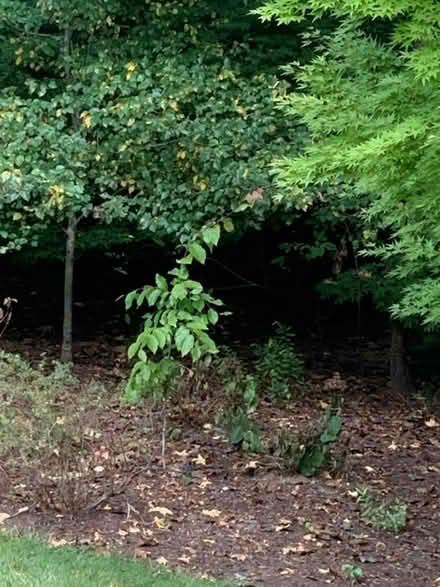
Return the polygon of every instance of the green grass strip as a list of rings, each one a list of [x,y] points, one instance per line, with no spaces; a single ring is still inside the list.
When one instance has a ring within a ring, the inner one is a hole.
[[[206,587],[220,584],[190,577],[186,575],[172,573],[165,569],[138,561],[116,556],[106,556],[70,547],[51,548],[34,537],[15,537],[0,532],[0,587],[143,587],[147,586],[162,587]]]

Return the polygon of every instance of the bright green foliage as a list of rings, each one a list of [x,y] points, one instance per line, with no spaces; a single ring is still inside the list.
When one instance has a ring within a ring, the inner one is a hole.
[[[273,0],[257,11],[264,19],[275,18],[282,22],[301,21],[307,16],[331,14],[340,18],[342,23],[334,34],[322,40],[320,52],[309,65],[291,64],[285,70],[296,77],[297,91],[280,98],[279,107],[290,117],[296,117],[306,124],[312,136],[301,157],[278,159],[274,166],[282,193],[278,198],[292,197],[297,207],[306,210],[324,196],[318,188],[341,180],[353,186],[353,198],[369,193],[371,198],[364,211],[365,228],[382,229],[389,238],[385,246],[373,241],[370,250],[382,260],[390,278],[403,292],[398,303],[391,308],[395,318],[418,318],[427,326],[440,326],[440,269],[437,251],[440,240],[440,205],[437,187],[440,179],[439,155],[440,101],[438,79],[440,74],[439,9],[431,0],[410,4],[405,1],[363,2],[315,0]],[[391,35],[381,42],[362,33],[364,24],[378,18],[391,21]]]
[[[143,330],[128,350],[128,358],[136,358],[123,398],[129,402],[138,402],[148,393],[152,393],[157,400],[167,396],[173,388],[179,369],[178,357],[190,356],[192,361],[196,362],[217,352],[216,344],[209,335],[209,328],[216,324],[219,316],[216,308],[223,303],[205,292],[200,282],[190,279],[188,267],[194,260],[204,263],[206,256],[206,245],[210,251],[217,244],[220,236],[220,225],[209,225],[200,231],[186,246],[186,254],[169,273],[171,280],[157,274],[155,286],[146,286],[141,290],[132,292],[126,296],[126,309],[130,309],[135,302],[138,308],[146,301],[150,307],[154,307],[154,311],[147,313]]]
[[[146,564],[146,561],[120,556],[91,552],[91,549],[82,549],[71,546],[54,547],[47,544],[49,540],[33,536],[19,535],[3,531],[0,535],[0,543],[2,566],[2,582],[5,587],[82,587],[103,587],[129,585],[133,587],[144,587],[149,584],[158,587],[231,587],[231,583],[223,583],[199,579],[186,574],[172,573],[162,566]]]

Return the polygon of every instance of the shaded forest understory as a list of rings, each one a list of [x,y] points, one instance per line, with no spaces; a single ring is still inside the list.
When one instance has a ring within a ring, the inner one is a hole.
[[[75,307],[79,323],[74,344],[75,367],[79,387],[60,392],[60,411],[80,408],[79,392],[93,379],[107,388],[104,402],[86,413],[77,442],[87,452],[87,467],[76,458],[44,454],[44,477],[11,456],[2,462],[0,511],[10,516],[3,525],[18,532],[35,532],[46,537],[53,546],[68,544],[86,546],[104,552],[115,550],[199,574],[230,580],[235,585],[345,585],[351,581],[369,585],[435,585],[440,576],[439,447],[440,412],[433,365],[421,365],[414,353],[412,366],[421,377],[412,398],[393,394],[389,381],[389,341],[384,320],[366,315],[370,338],[358,335],[356,315],[335,306],[331,319],[298,328],[297,345],[305,360],[304,380],[290,400],[279,403],[264,394],[255,416],[264,448],[259,454],[232,447],[217,417],[228,403],[224,382],[216,371],[187,379],[177,400],[169,403],[165,469],[163,465],[161,411],[146,404],[135,407],[121,407],[119,396],[130,366],[125,353],[136,326],[125,323],[115,300],[120,294],[121,282],[106,282],[95,265],[94,277],[78,263],[78,288],[97,300],[96,287],[102,292],[99,311],[90,310],[87,300]],[[21,292],[11,291],[20,300],[1,344],[4,351],[19,353],[37,366],[44,352],[48,361],[59,358],[59,318],[55,312],[57,274],[45,277],[37,271],[21,278]],[[319,427],[325,408],[336,401],[341,407],[342,431],[335,445],[334,464],[315,476],[304,476],[293,469],[289,455],[289,441],[308,438]],[[245,304],[237,297],[231,302],[242,322],[231,316],[217,336],[247,365],[251,357],[251,344],[271,334],[271,321],[282,316]],[[75,470],[78,476],[74,483],[71,475]]]
[[[206,576],[226,578],[236,585],[346,585],[355,574],[366,585],[435,585],[440,576],[439,449],[439,405],[423,396],[404,398],[391,394],[385,375],[384,350],[380,345],[363,343],[362,347],[344,343],[310,355],[305,380],[296,397],[281,406],[264,399],[257,414],[265,449],[260,455],[232,448],[215,418],[227,401],[217,375],[211,374],[207,386],[190,383],[178,401],[170,404],[165,469],[161,457],[161,415],[147,406],[121,408],[119,400],[120,386],[128,367],[119,338],[111,344],[104,337],[75,344],[77,361],[75,369],[83,388],[91,378],[106,386],[107,396],[101,407],[86,410],[77,442],[87,450],[87,467],[76,458],[50,454],[43,455],[43,475],[11,458],[2,461],[0,511],[12,516],[3,525],[20,533],[29,531],[44,535],[54,547],[69,543],[102,551],[115,550]],[[319,424],[324,408],[336,398],[343,399],[342,432],[335,449],[337,465],[315,477],[307,477],[290,470],[283,447],[287,439],[305,437]],[[37,363],[41,352],[57,357],[57,347],[45,338],[14,339],[13,331],[1,341],[3,350],[21,353]],[[79,388],[60,394],[61,410],[79,409]],[[364,510],[359,497],[364,494],[378,505]],[[377,527],[378,519],[388,521],[386,528]],[[358,376],[360,356],[364,373]],[[399,526],[402,510],[405,506],[404,522]],[[75,482],[69,475],[77,471]]]

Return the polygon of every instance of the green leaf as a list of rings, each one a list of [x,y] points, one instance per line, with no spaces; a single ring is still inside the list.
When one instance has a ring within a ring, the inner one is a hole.
[[[193,349],[195,340],[194,341],[194,336],[191,334],[185,338],[182,345],[181,350],[180,348],[182,357],[186,356]]]
[[[172,289],[171,293],[171,297],[175,299],[179,299],[181,300],[185,298],[187,294],[187,289],[181,283],[177,283]]]
[[[192,330],[207,330],[208,328],[206,322],[201,319],[197,320],[194,320],[190,322],[187,323],[187,327],[191,329]]]
[[[214,226],[210,227],[204,229],[201,234],[202,238],[207,245],[211,247],[217,245],[220,237],[220,228],[219,224]]]
[[[154,306],[158,299],[162,294],[163,290],[157,288],[153,288],[148,295],[147,301],[150,306]]]
[[[210,323],[214,325],[218,322],[218,318],[219,318],[218,314],[214,309],[210,308],[208,311],[208,319]]]
[[[199,340],[202,344],[203,348],[204,351],[213,354],[217,352],[217,348],[215,343],[206,333],[202,332],[196,332],[196,335]]]
[[[134,291],[129,292],[125,298],[125,306],[126,310],[129,310],[137,296],[137,292],[138,293],[136,290]]]
[[[186,256],[182,258],[177,261],[178,263],[183,264],[189,265],[192,264],[194,257],[191,255],[186,255]]]
[[[159,289],[163,291],[168,291],[168,284],[166,279],[162,276],[160,274],[156,274],[155,279],[156,284]]]
[[[324,463],[327,452],[326,445],[319,444],[306,450],[298,465],[298,471],[305,476],[310,477],[317,473]]]
[[[194,242],[190,244],[189,249],[190,252],[193,257],[202,264],[204,264],[206,260],[206,252],[204,248],[199,244],[195,242]]]
[[[128,347],[127,355],[129,359],[132,359],[136,354],[137,353],[140,346],[141,342],[138,337],[138,339]]]
[[[161,327],[163,328],[157,328],[153,329],[152,333],[157,340],[160,348],[163,349],[165,346],[167,341],[168,335],[168,330],[169,329]]]
[[[149,333],[145,335],[144,340],[145,343],[151,351],[151,352],[156,353],[158,349],[159,346],[158,341],[155,336],[152,335],[154,334]]]
[[[320,439],[322,443],[327,443],[336,441],[341,430],[342,425],[342,421],[340,415],[333,415],[329,417],[327,423],[326,428],[321,435]]]
[[[193,362],[195,362],[199,360],[201,356],[201,350],[199,344],[196,342],[193,347],[191,353],[191,357]]]
[[[190,335],[190,331],[184,326],[180,326],[177,330],[175,334],[175,341],[177,349],[180,351],[181,348],[184,340],[186,336]]]

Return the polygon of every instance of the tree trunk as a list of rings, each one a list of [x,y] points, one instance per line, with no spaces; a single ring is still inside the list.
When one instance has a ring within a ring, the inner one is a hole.
[[[400,394],[407,396],[412,392],[412,387],[406,355],[405,340],[404,330],[400,322],[393,320],[391,322],[391,336],[390,359],[390,374],[392,390]]]
[[[65,269],[64,288],[64,302],[63,325],[63,331],[61,351],[61,362],[73,362],[72,343],[73,305],[73,283],[74,263],[75,243],[77,219],[73,212],[69,214],[66,235]]]

